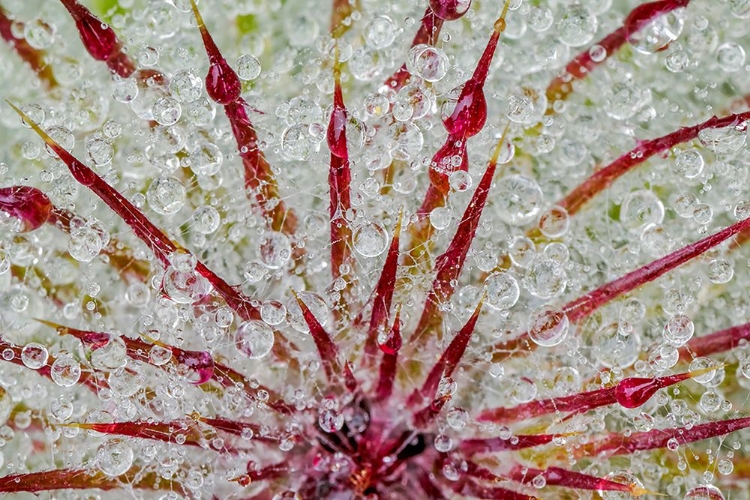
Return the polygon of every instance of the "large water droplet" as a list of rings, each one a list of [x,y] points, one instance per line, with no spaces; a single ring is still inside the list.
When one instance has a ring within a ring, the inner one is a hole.
[[[234,336],[235,344],[239,352],[251,359],[259,359],[264,357],[270,353],[274,344],[274,335],[273,331],[265,322],[256,320],[251,320],[242,323],[237,329]]]

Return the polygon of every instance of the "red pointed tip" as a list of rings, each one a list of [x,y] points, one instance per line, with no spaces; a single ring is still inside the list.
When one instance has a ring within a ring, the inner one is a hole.
[[[318,350],[327,378],[332,381],[336,374],[341,372],[338,360],[338,348],[329,335],[295,290],[291,289],[291,291],[303,313],[303,317],[309,329]]]
[[[107,61],[112,57],[120,53],[120,44],[112,28],[92,14],[88,9],[80,4],[75,0],[60,0],[76,22],[76,26],[83,44],[86,49],[94,59],[101,61]]]
[[[14,186],[0,189],[0,212],[3,212],[12,217],[21,225],[18,228],[19,232],[25,232],[32,231],[39,228],[49,219],[52,209],[52,204],[47,195],[38,189],[28,186]]]
[[[208,56],[210,65],[208,73],[205,79],[206,90],[210,98],[219,104],[224,105],[230,104],[236,101],[240,98],[242,90],[242,85],[238,75],[231,67],[221,53],[218,47],[210,34],[196,5],[195,0],[191,0],[191,8],[194,15],[201,34],[204,46]]]
[[[401,305],[399,305],[396,311],[393,325],[389,333],[384,342],[378,344],[383,354],[394,355],[402,348],[402,337],[400,331],[400,323]]]

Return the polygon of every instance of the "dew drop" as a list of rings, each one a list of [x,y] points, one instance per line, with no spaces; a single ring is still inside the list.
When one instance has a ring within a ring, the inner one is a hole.
[[[528,332],[531,339],[537,344],[543,347],[551,347],[559,344],[566,338],[569,328],[569,320],[567,316],[563,311],[546,307],[542,307],[530,315]]]
[[[250,359],[261,359],[270,353],[274,344],[274,335],[273,331],[265,322],[256,320],[250,320],[240,324],[235,333],[234,338],[235,344],[238,351]]]
[[[26,367],[36,370],[41,368],[47,364],[49,355],[46,347],[41,344],[34,342],[32,342],[25,345],[21,353],[21,359]]]
[[[129,470],[133,463],[134,457],[133,451],[124,439],[111,439],[99,446],[96,455],[96,463],[98,468],[106,475],[112,477],[120,476]]]
[[[353,235],[353,245],[355,250],[361,255],[365,257],[375,257],[382,254],[388,245],[388,235],[384,227],[378,221],[364,223],[356,228]]]

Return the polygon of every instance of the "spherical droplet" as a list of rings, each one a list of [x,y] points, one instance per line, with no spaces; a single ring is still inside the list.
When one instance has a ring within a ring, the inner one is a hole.
[[[236,63],[237,73],[240,79],[247,81],[254,80],[261,74],[261,65],[257,58],[250,54],[243,54],[238,58]]]
[[[47,364],[49,355],[46,347],[36,342],[31,342],[24,346],[21,352],[21,357],[22,361],[26,367],[36,370],[41,368]]]
[[[57,358],[52,364],[50,373],[51,377],[56,384],[62,387],[70,387],[76,384],[80,378],[81,374],[81,366],[74,358],[68,355],[64,355]]]
[[[361,255],[365,257],[375,257],[383,253],[388,245],[388,235],[381,223],[376,222],[368,222],[356,228],[353,235],[353,245],[355,250]]]
[[[152,181],[146,193],[146,197],[150,207],[156,212],[162,215],[171,215],[176,213],[181,209],[185,202],[186,196],[186,189],[177,179],[170,177],[159,177]]]
[[[565,10],[558,24],[558,32],[561,42],[570,47],[579,47],[588,43],[592,40],[598,28],[598,24],[596,16],[588,9],[582,5],[575,4]]]
[[[551,347],[559,344],[566,338],[569,328],[569,320],[566,314],[561,310],[544,307],[530,314],[529,323],[529,337],[537,344],[543,347]]]
[[[124,439],[111,439],[99,446],[96,455],[96,463],[98,468],[106,475],[112,477],[120,476],[129,470],[133,463],[134,457],[133,451]]]
[[[264,357],[269,354],[273,347],[274,343],[274,335],[273,331],[265,322],[256,320],[249,320],[241,324],[237,329],[234,336],[235,344],[239,352],[251,359],[259,359]]]
[[[258,239],[257,248],[261,262],[269,269],[281,269],[289,260],[292,253],[291,244],[287,236],[282,233],[273,231],[267,231]]]
[[[502,178],[497,183],[492,200],[501,219],[511,225],[520,226],[531,222],[539,213],[543,200],[543,194],[541,188],[533,179],[520,175],[510,175]]]
[[[520,289],[517,280],[507,272],[498,272],[490,275],[485,281],[486,293],[485,304],[491,308],[501,310],[508,309],[514,306],[518,300],[520,295]]]

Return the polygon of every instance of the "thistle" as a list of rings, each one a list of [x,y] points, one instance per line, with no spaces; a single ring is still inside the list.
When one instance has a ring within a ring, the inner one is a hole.
[[[4,105],[0,180],[0,492],[121,498],[385,499],[682,498],[686,500],[742,498],[750,469],[744,438],[750,421],[745,409],[750,381],[748,304],[750,213],[747,179],[748,94],[744,45],[750,2],[689,0],[563,2],[440,0],[425,2],[334,0],[327,6],[300,1],[64,0],[40,3],[0,0],[0,64]]]

